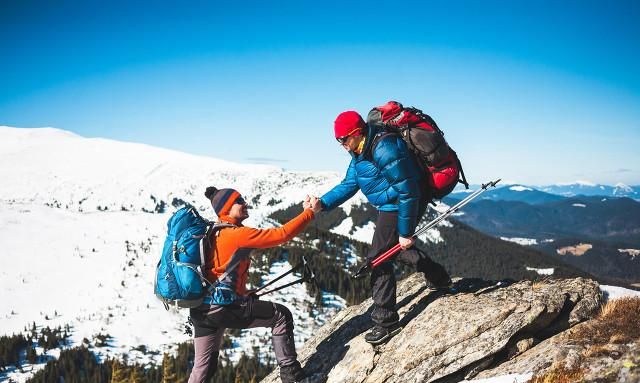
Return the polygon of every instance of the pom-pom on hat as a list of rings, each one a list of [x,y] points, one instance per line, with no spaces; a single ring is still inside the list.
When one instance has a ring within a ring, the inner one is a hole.
[[[334,123],[334,130],[336,139],[354,135],[363,135],[366,125],[363,119],[357,112],[353,111],[346,111],[338,115]]]
[[[208,187],[205,192],[205,196],[211,201],[212,206],[218,217],[220,217],[228,214],[235,201],[241,196],[239,192],[233,189],[228,188],[224,189],[217,189],[214,187]]]

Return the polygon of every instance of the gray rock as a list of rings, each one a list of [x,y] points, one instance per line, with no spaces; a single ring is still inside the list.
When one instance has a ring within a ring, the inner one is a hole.
[[[590,317],[601,304],[602,298],[597,283],[586,279],[551,280],[535,283],[524,281],[478,295],[471,293],[461,293],[450,295],[427,289],[422,278],[414,274],[401,282],[398,287],[398,307],[403,330],[386,344],[374,348],[364,341],[364,334],[371,326],[369,315],[371,299],[343,310],[328,324],[321,328],[299,351],[299,359],[307,370],[324,377],[325,382],[449,382],[485,375],[489,367],[504,363],[511,355],[516,360],[538,348],[550,339],[534,346],[534,339],[546,339]],[[551,365],[555,359],[540,352],[535,362],[512,364],[513,372],[522,373],[540,370]],[[276,370],[262,382],[279,382]],[[493,368],[490,377],[500,373],[504,370]]]

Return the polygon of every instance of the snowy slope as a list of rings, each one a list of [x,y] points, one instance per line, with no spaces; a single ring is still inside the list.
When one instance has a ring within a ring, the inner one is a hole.
[[[0,336],[20,332],[34,321],[38,327],[72,325],[71,346],[80,344],[85,337],[91,341],[98,334],[112,335],[108,346],[98,349],[103,356],[128,354],[128,360],[143,363],[160,360],[163,351],[172,349],[175,344],[190,339],[183,332],[187,312],[167,312],[152,294],[153,275],[166,229],[166,222],[174,210],[171,201],[185,200],[200,208],[206,217],[214,219],[210,206],[203,193],[206,186],[234,187],[243,193],[252,206],[246,225],[268,227],[274,224],[265,218],[273,211],[300,202],[306,194],[320,194],[342,179],[337,173],[288,172],[271,166],[239,164],[142,145],[95,138],[89,139],[56,129],[21,129],[0,127],[0,176],[4,181],[0,193],[0,263],[12,266],[0,268]],[[313,308],[313,298],[309,297],[304,286],[298,285],[269,297],[288,305],[296,319],[296,342],[300,344],[320,325],[346,304],[341,298],[326,294],[322,297],[328,304],[322,309]],[[269,339],[264,332],[252,329],[233,341],[235,348],[227,353],[231,360],[238,360],[240,352],[253,353],[253,346],[268,348]],[[156,356],[132,350],[141,345],[160,352]],[[272,265],[271,277],[286,268],[285,262]],[[147,212],[164,211],[158,215]],[[23,380],[21,375],[12,378]]]
[[[197,156],[141,144],[126,143],[98,138],[82,138],[71,133],[51,128],[35,129],[21,129],[0,127],[0,177],[6,181],[0,191],[0,200],[5,201],[45,204],[75,211],[97,211],[98,207],[112,211],[125,209],[133,211],[153,210],[160,199],[169,204],[174,198],[184,199],[206,210],[209,206],[202,194],[207,186],[234,187],[260,207],[259,213],[265,213],[300,202],[307,193],[319,193],[327,190],[327,186],[339,181],[340,177],[334,173],[286,172],[272,166],[238,164],[207,157]],[[254,220],[258,223],[263,216],[259,214]],[[281,201],[267,205],[268,200]]]

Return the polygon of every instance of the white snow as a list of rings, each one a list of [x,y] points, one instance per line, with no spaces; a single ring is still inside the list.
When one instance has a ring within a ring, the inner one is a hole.
[[[352,239],[365,243],[370,244],[371,243],[375,229],[375,224],[373,221],[369,221],[363,226],[356,227],[353,234],[349,235]]]
[[[523,191],[533,191],[533,189],[520,185],[514,185],[509,188],[509,190],[520,192]]]
[[[536,239],[517,237],[511,237],[513,238],[505,237],[500,237],[501,240],[506,241],[513,242],[523,246],[527,246],[536,245],[539,243]]]
[[[617,183],[614,187],[613,195],[628,193],[632,193],[635,191],[631,187],[623,183]]]
[[[574,184],[581,186],[584,186],[593,187],[597,186],[597,184],[593,182],[585,180],[579,180],[574,182]],[[569,183],[568,185],[570,185]]]
[[[375,223],[371,221],[367,222],[365,225],[361,226],[354,227],[353,221],[351,217],[346,217],[341,223],[330,230],[333,233],[345,236],[360,242],[366,243],[370,244],[372,240],[375,227]]]
[[[347,217],[338,225],[329,230],[333,233],[341,235],[346,236],[348,237],[351,230],[353,226],[353,221],[351,217]]]
[[[633,261],[638,256],[640,256],[640,250],[636,249],[619,249],[617,250],[621,253],[624,253],[630,255]]]
[[[440,232],[437,228],[431,228],[427,230],[427,231],[417,237],[422,241],[425,242],[439,243],[443,243],[445,241],[444,240]]]
[[[210,205],[203,195],[206,186],[231,187],[240,191],[252,205],[247,225],[257,227],[273,227],[275,222],[266,218],[271,212],[301,202],[306,194],[320,195],[342,180],[336,172],[290,172],[269,166],[240,164],[143,145],[95,138],[89,139],[58,129],[21,129],[0,127],[0,178],[4,180],[0,193],[0,262],[11,267],[0,268],[0,335],[23,332],[24,328],[34,322],[40,327],[72,326],[69,346],[78,346],[85,337],[90,340],[98,334],[110,334],[112,338],[107,347],[91,349],[101,357],[128,355],[128,361],[142,363],[159,362],[164,351],[172,352],[176,344],[190,339],[183,332],[188,310],[167,312],[153,294],[153,277],[166,230],[166,222],[175,209],[170,203],[176,198],[194,204],[208,219],[214,219]],[[340,297],[324,293],[325,309],[311,308],[312,299],[300,285],[273,296],[289,306],[296,317],[296,343],[306,339],[325,319],[345,305]],[[253,351],[249,346],[266,340],[254,333],[235,339],[239,350],[230,352],[232,359],[241,351]],[[140,344],[160,353],[155,356],[131,350]],[[158,207],[164,203],[164,214],[149,214]],[[17,380],[26,379],[30,374],[25,374],[11,378]],[[270,273],[276,273],[281,265],[276,264]]]
[[[617,299],[625,297],[640,297],[640,291],[634,290],[629,289],[617,286],[605,285],[600,285],[600,288],[604,295],[606,300],[610,300]]]
[[[584,204],[579,203],[576,203],[572,204],[572,206],[577,207],[585,208],[587,206]]]
[[[441,214],[447,211],[451,206],[443,202],[439,201],[437,201],[435,205],[436,206],[429,205],[430,210],[431,209],[433,209],[439,214]]]
[[[547,275],[547,276],[555,274],[554,273],[554,268],[540,268],[526,267],[526,270],[529,271],[534,271],[540,275]]]
[[[339,206],[339,207],[343,209],[347,215],[347,216],[351,214],[351,210],[354,206],[358,206],[362,204],[362,203],[366,201],[366,198],[363,193],[359,190],[354,197],[346,201],[346,202]]]

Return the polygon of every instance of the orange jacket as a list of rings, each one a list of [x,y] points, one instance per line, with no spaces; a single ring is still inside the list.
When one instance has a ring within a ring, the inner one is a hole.
[[[231,270],[221,282],[234,287],[237,295],[246,295],[246,282],[251,259],[248,255],[252,249],[274,247],[290,240],[300,233],[314,217],[312,209],[305,209],[303,212],[279,228],[259,229],[242,226],[223,228],[219,230],[206,267],[207,276],[209,280],[217,280],[227,269]],[[229,223],[235,222],[221,221]]]

